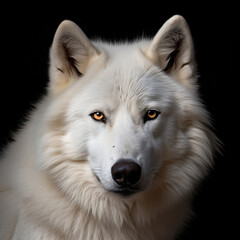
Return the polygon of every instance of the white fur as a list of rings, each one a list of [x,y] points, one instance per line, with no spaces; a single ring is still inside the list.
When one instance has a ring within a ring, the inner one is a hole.
[[[209,128],[208,115],[198,98],[193,47],[190,32],[184,19],[180,16],[174,16],[164,24],[153,40],[144,39],[130,43],[111,44],[98,41],[90,42],[81,30],[72,22],[64,21],[57,30],[50,53],[50,80],[48,94],[39,104],[25,125],[15,136],[15,141],[4,151],[0,164],[0,239],[36,240],[41,239],[118,240],[174,239],[191,215],[191,198],[197,184],[206,174],[212,163],[212,154],[217,140]],[[111,167],[121,158],[133,159],[142,169],[141,179],[138,184],[141,190],[127,198],[113,192],[118,187],[111,175]],[[161,114],[154,120],[143,122],[143,115],[150,109],[158,110]],[[95,111],[102,111],[106,117],[106,123],[94,121],[89,115]]]

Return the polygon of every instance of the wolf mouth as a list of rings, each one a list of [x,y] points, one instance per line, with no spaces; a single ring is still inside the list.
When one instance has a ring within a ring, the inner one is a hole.
[[[141,191],[141,190],[140,188],[136,188],[124,187],[125,188],[120,188],[112,190],[112,192],[113,192],[120,195],[125,196],[130,196],[137,193]]]

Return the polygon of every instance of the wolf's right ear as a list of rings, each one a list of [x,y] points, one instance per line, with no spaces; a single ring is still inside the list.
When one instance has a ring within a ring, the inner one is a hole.
[[[165,72],[171,75],[180,83],[186,86],[194,86],[191,84],[194,84],[196,79],[196,70],[193,45],[191,34],[187,23],[183,17],[179,15],[176,15],[172,17],[163,25],[155,36],[146,52],[146,56],[158,66]]]
[[[86,36],[80,28],[76,24],[68,20],[64,20],[59,26],[55,34],[52,46],[50,52],[50,87],[51,91],[55,94],[60,92],[66,88],[70,83],[76,80],[85,73],[90,63],[99,55],[99,51],[94,47]]]

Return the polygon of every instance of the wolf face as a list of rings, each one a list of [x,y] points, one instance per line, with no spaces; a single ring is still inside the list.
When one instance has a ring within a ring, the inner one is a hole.
[[[52,134],[49,139],[56,138],[56,149],[47,151],[54,155],[53,161],[43,163],[51,169],[51,175],[61,169],[59,165],[66,161],[81,162],[90,162],[91,172],[106,190],[126,195],[147,190],[152,186],[156,175],[160,174],[170,162],[185,158],[194,150],[192,136],[189,136],[190,128],[194,128],[195,121],[203,127],[208,118],[197,96],[196,89],[196,73],[191,36],[185,20],[179,16],[175,16],[167,21],[152,40],[142,40],[131,43],[111,44],[96,41],[90,42],[78,26],[69,21],[64,21],[59,27],[55,35],[50,54],[51,63],[50,68],[50,89],[51,97],[55,99],[54,104],[50,109],[60,109],[55,111],[49,122]],[[194,175],[200,175],[207,164],[203,163]],[[206,154],[210,154],[211,145],[206,144],[206,149],[199,149]],[[208,137],[203,130],[202,135],[203,141],[207,141]],[[50,145],[54,145],[45,141],[43,146]],[[51,159],[50,155],[45,158]],[[173,177],[172,173],[168,175]]]

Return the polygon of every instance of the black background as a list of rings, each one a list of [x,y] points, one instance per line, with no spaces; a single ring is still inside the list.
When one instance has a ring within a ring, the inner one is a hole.
[[[44,92],[48,79],[48,52],[55,32],[60,22],[65,19],[69,19],[77,23],[89,38],[101,38],[108,41],[123,40],[131,40],[139,36],[154,36],[164,22],[174,14],[182,14],[189,24],[195,45],[196,57],[198,65],[200,93],[207,108],[211,113],[216,134],[223,143],[222,154],[216,155],[216,164],[210,175],[203,183],[193,203],[196,215],[180,239],[232,239],[237,238],[237,226],[239,222],[239,216],[236,199],[239,192],[239,181],[236,173],[238,157],[234,152],[239,142],[237,135],[236,120],[238,112],[233,86],[237,86],[233,71],[233,61],[239,61],[235,56],[233,60],[235,49],[233,41],[234,6],[209,5],[200,1],[188,4],[169,2],[169,4],[161,2],[152,2],[148,1],[136,3],[113,2],[106,5],[91,3],[84,5],[80,2],[56,2],[55,6],[39,5],[33,1],[27,5],[20,5],[9,4],[1,8],[1,94],[0,98],[1,110],[1,146],[5,145],[10,139],[10,133],[15,131],[31,108],[31,104],[37,101]]]

